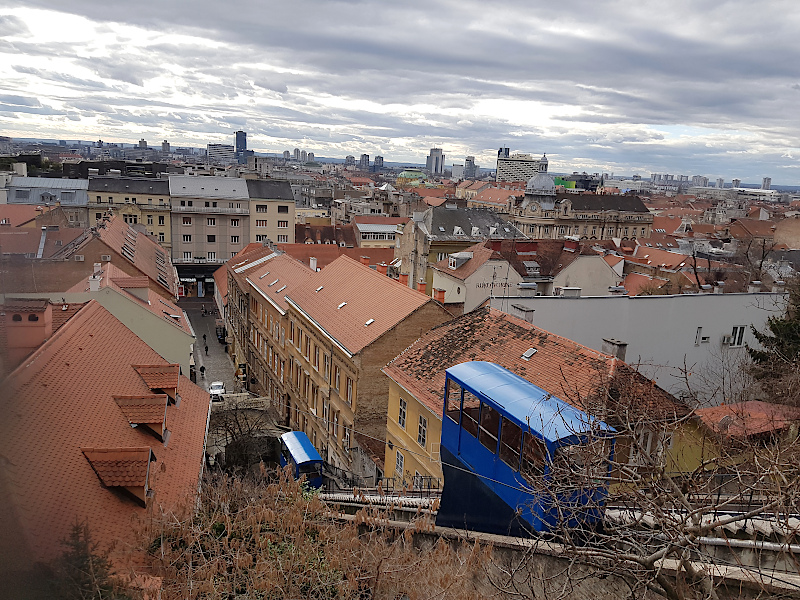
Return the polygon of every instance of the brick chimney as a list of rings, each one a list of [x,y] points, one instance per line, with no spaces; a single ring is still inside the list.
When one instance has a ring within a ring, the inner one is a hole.
[[[388,265],[385,263],[381,263],[377,265],[377,272],[383,275],[387,275],[388,271]]]
[[[617,358],[623,362],[625,359],[627,347],[628,343],[612,338],[603,338],[602,351],[603,352]]]
[[[434,291],[434,299],[438,302],[444,304],[445,298],[445,290],[443,289],[438,288],[434,288],[433,293]]]
[[[53,331],[52,322],[52,306],[47,300],[39,299],[8,299],[4,307],[5,313],[4,317],[7,335],[8,367],[12,370],[26,357],[52,336]]]
[[[420,293],[426,294],[426,282],[424,279],[420,279],[417,285],[417,291],[422,292]]]
[[[408,283],[409,275],[406,273],[400,273],[399,276],[399,282],[404,285],[408,287]]]
[[[369,266],[370,260],[371,259],[367,256],[360,256],[360,262],[362,265]]]

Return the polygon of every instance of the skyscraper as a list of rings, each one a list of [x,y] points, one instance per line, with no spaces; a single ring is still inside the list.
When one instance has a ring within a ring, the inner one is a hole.
[[[295,148],[293,154],[294,159],[295,161],[299,161],[301,156],[299,148]]]
[[[355,164],[355,157],[352,155],[348,155],[345,159],[345,166],[354,166]]]
[[[444,164],[445,156],[441,148],[431,148],[426,161],[426,167],[429,173],[433,175],[441,175],[444,171]]]
[[[505,181],[509,182],[516,181],[527,181],[538,173],[546,173],[548,169],[548,161],[545,154],[541,159],[536,159],[532,155],[516,153],[512,155],[508,156],[507,148],[501,148],[498,153],[496,177],[497,182]]]
[[[761,189],[764,190],[770,190],[771,188],[771,178],[769,177],[764,177],[762,180],[762,184]]]
[[[244,153],[247,149],[247,135],[245,131],[240,130],[235,132],[235,150],[237,157]]]
[[[307,152],[304,150],[302,150],[300,154],[300,162],[304,163],[307,162]]]
[[[313,152],[309,152],[307,155],[307,161],[310,162],[315,162],[315,155]]]
[[[166,154],[170,153],[170,146],[169,141],[165,140],[162,142],[161,149],[162,153],[166,153]]]
[[[464,173],[464,177],[467,179],[474,179],[477,175],[477,166],[475,163],[475,156],[468,156],[465,158]]]
[[[739,179],[733,179],[732,182],[732,188],[740,188],[741,186],[741,180]]]
[[[291,155],[290,151],[287,150],[283,152],[283,159],[286,160],[290,160],[291,156]]]
[[[360,158],[359,165],[359,169],[364,171],[368,171],[369,169],[370,163],[370,159],[368,154],[362,154]]]
[[[724,179],[722,178],[718,178],[716,181],[716,187],[721,189],[722,188],[724,187]]]
[[[374,160],[374,166],[376,171],[383,169],[383,163],[384,161],[383,156],[377,155]]]

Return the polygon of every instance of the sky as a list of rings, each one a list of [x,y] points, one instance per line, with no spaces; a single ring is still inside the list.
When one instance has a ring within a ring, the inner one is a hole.
[[[423,163],[430,147],[443,147],[448,165],[474,154],[479,165],[493,169],[499,146],[536,155],[547,154],[552,172],[672,173],[759,182],[768,175],[775,184],[800,185],[800,8],[795,0],[758,2],[692,0],[650,1],[562,0],[558,2],[443,0],[410,1],[324,0],[263,1],[121,2],[74,0],[68,2],[0,0],[0,135],[132,143],[144,138],[154,147],[167,138],[173,146],[232,143],[235,129],[248,131],[248,148],[267,153],[302,148],[319,156],[382,155],[386,161]]]

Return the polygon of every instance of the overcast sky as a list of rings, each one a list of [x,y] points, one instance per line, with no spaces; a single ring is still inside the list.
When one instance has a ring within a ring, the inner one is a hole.
[[[800,7],[796,0],[755,2],[689,0],[596,2],[588,0],[476,2],[470,1],[269,1],[119,2],[79,0],[57,3],[39,0],[0,2],[0,135],[135,142],[143,136],[152,146],[167,138],[174,146],[233,141],[233,130],[245,129],[251,150],[277,152],[298,147],[322,156],[383,155],[387,161],[423,162],[431,146],[443,147],[449,164],[475,154],[480,165],[493,168],[498,146],[549,157],[551,171],[696,174],[755,182],[769,175],[775,184],[800,184]]]

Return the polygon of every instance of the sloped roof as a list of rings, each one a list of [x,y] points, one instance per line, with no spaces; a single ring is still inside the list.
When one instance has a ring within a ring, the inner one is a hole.
[[[130,424],[152,424],[164,422],[168,398],[167,394],[150,394],[148,395],[122,396],[114,396],[114,400]]]
[[[7,223],[12,227],[16,227],[35,218],[39,213],[35,205],[17,204],[0,204],[0,223]]]
[[[147,396],[153,392],[133,364],[148,365],[169,370],[169,364],[96,301],[91,301],[2,382],[7,393],[0,396],[0,408],[5,416],[0,423],[0,454],[5,458],[0,469],[0,489],[6,514],[4,519],[19,536],[0,542],[0,557],[12,552],[23,562],[48,561],[62,551],[61,540],[66,538],[73,523],[87,520],[94,540],[104,549],[113,546],[122,551],[135,538],[131,520],[147,515],[146,508],[106,488],[101,480],[108,475],[110,482],[119,480],[115,474],[93,468],[95,456],[90,463],[83,451],[152,448],[156,460],[150,467],[149,487],[154,490],[153,502],[166,508],[175,506],[196,491],[203,464],[206,427],[210,406],[210,396],[184,376],[173,375],[182,402],[165,408],[171,436],[166,446],[141,428],[132,428],[115,401],[113,396]]]
[[[352,247],[356,246],[356,237],[353,224],[339,225],[316,225],[297,223],[295,226],[295,239],[297,243],[330,243],[339,244],[343,243],[347,246]]]
[[[255,180],[247,179],[246,182],[247,191],[250,199],[283,200],[294,202],[291,185],[288,181],[272,179],[268,180]]]
[[[42,230],[34,228],[1,228],[0,233],[0,254],[29,254],[37,256],[42,236]],[[84,234],[84,230],[77,228],[66,228],[55,230],[47,229],[45,237],[46,239],[41,258],[52,258],[60,253],[73,242],[79,241]]]
[[[173,297],[177,297],[177,287],[171,261],[165,250],[156,242],[138,229],[125,223],[120,217],[114,216],[109,220],[103,222],[103,226],[97,228],[97,233],[101,240],[115,252],[124,257],[153,282],[169,292]]]
[[[204,176],[170,175],[169,180],[170,195],[174,197],[204,198],[230,200],[249,200],[247,180],[234,177]]]
[[[449,256],[433,265],[434,268],[448,275],[461,280],[465,280],[479,269],[482,265],[491,260],[496,260],[501,261],[505,260],[499,253],[486,246],[486,243],[478,243],[462,251],[465,253],[471,252],[472,256],[466,262],[456,269],[449,268]]]
[[[688,408],[622,361],[536,327],[527,322],[491,308],[482,307],[431,330],[389,363],[384,372],[437,415],[442,415],[445,368],[472,360],[493,362],[511,371],[575,407],[585,410],[587,400],[603,393],[607,386],[624,386],[633,410],[640,410],[653,419],[670,419],[688,414]],[[521,356],[531,348],[537,350],[527,362]]]
[[[776,223],[772,221],[751,219],[747,219],[738,219],[730,223],[729,229],[733,237],[746,239],[752,237],[773,238],[776,227]]]
[[[323,269],[340,256],[347,256],[360,262],[360,258],[365,255],[369,260],[369,265],[373,266],[383,263],[389,264],[394,258],[394,248],[357,247],[353,248],[342,247],[335,244],[305,244],[301,243],[291,244],[277,244],[277,248],[293,258],[309,266],[309,259],[314,256],[317,260],[317,268]]]
[[[658,278],[639,273],[628,273],[623,280],[622,285],[631,297],[637,295],[642,291],[651,287],[660,288],[668,282],[668,279]]]
[[[308,266],[285,254],[281,254],[272,257],[241,273],[257,294],[271,302],[284,312],[289,308],[285,298],[293,293],[295,289],[305,284],[314,274]]]
[[[318,324],[350,354],[355,354],[376,340],[412,313],[428,302],[434,302],[431,298],[345,256],[341,256],[296,289],[288,298],[293,303],[306,315]]]
[[[573,211],[614,211],[644,213],[646,214],[650,212],[638,196],[628,195],[600,195],[588,193],[581,194],[558,194],[558,200],[570,200]]]
[[[499,207],[503,207],[507,206],[509,199],[515,199],[518,195],[521,197],[522,193],[514,193],[514,191],[505,189],[489,188],[484,190],[483,190],[470,200],[472,202],[478,202],[495,205]]]
[[[93,191],[113,193],[148,194],[165,196],[170,194],[168,179],[162,179],[138,177],[89,177],[88,191]]]
[[[678,270],[689,265],[690,256],[655,248],[651,248],[644,246],[637,246],[634,250],[633,256],[639,263],[655,267],[660,267],[672,270]]]
[[[142,448],[115,448],[111,449],[83,448],[82,452],[89,462],[103,484],[108,487],[146,487],[152,451],[148,446]]]
[[[800,422],[800,408],[758,401],[748,401],[746,402],[716,406],[699,409],[695,411],[704,423],[717,433],[734,437],[743,438],[782,431],[794,423]]]
[[[504,221],[495,210],[484,208],[451,208],[446,205],[427,209],[425,219],[431,241],[477,241],[483,239],[526,239],[525,235],[508,222]],[[455,234],[456,227],[460,227],[464,234]],[[478,229],[477,235],[472,234],[473,227]]]

